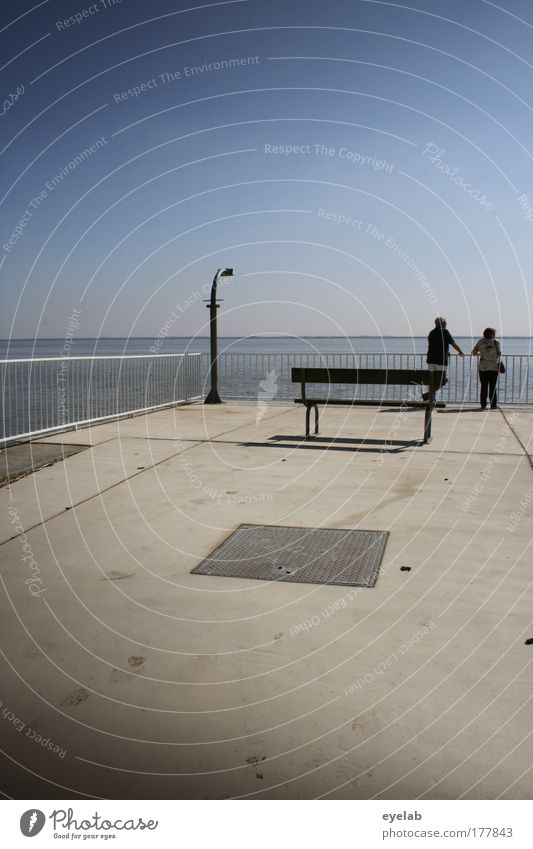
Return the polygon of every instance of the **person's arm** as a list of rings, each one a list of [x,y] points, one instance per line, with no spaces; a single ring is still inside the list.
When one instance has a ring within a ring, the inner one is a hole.
[[[472,350],[471,355],[476,355],[476,356],[480,354],[479,343],[476,343],[473,349]]]
[[[498,355],[498,358],[501,359],[502,354],[501,350],[501,346],[498,340],[495,340],[496,347]]]
[[[447,329],[445,331],[447,341],[449,345],[450,345],[458,352],[459,356],[463,357],[465,355],[464,354],[461,348],[457,344]]]

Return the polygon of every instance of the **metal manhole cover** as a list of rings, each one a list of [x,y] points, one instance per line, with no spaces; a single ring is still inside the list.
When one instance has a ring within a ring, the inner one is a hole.
[[[253,579],[263,581],[282,581],[349,586],[374,587],[388,537],[388,531],[284,527],[243,524],[191,571],[196,574]]]

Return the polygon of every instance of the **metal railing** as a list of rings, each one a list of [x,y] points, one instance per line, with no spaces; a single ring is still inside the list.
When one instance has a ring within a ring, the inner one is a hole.
[[[360,353],[224,353],[219,356],[219,388],[222,399],[251,400],[262,402],[292,400],[299,394],[299,385],[291,383],[291,368],[296,367],[402,369],[427,369],[425,354],[390,353],[386,354]],[[506,371],[498,380],[498,403],[513,404],[533,404],[533,357],[526,355],[503,355]],[[476,403],[479,396],[479,385],[477,371],[478,358],[469,356],[461,357],[453,355],[450,359],[447,386],[439,392],[439,398],[450,403]],[[391,400],[401,400],[407,394],[404,386],[365,386],[355,387],[341,385],[333,388],[317,386],[313,390],[340,398],[381,398]],[[420,389],[413,387],[411,393],[420,395]],[[207,368],[207,359],[203,366]]]
[[[144,355],[17,359],[0,360],[1,424],[0,445],[20,439],[203,399],[209,370],[209,357],[204,354],[154,354]],[[220,394],[223,400],[249,400],[261,403],[293,400],[299,394],[299,386],[291,382],[291,368],[296,367],[422,369],[426,367],[424,354],[325,353],[222,353],[218,357]],[[499,402],[507,404],[533,404],[533,357],[526,355],[504,355],[506,373],[500,376],[498,387]],[[438,395],[449,403],[476,403],[478,398],[477,358],[451,356],[448,374],[449,383]],[[356,397],[401,400],[407,395],[405,387],[365,386],[355,388]],[[354,386],[317,387],[315,392],[347,399],[354,395]],[[421,389],[414,387],[408,391],[417,396]]]
[[[95,356],[56,358],[11,359],[0,360],[0,384],[2,415],[0,443],[74,427],[185,403],[203,398],[202,354],[154,354],[152,355]]]

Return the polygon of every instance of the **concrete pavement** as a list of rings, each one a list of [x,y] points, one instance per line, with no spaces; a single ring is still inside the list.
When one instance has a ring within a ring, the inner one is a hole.
[[[3,679],[1,736],[6,759],[4,791],[19,798],[111,797],[120,798],[529,798],[533,797],[531,733],[531,613],[531,519],[533,514],[532,413],[515,407],[489,413],[453,407],[434,415],[433,443],[418,448],[423,416],[419,411],[331,408],[321,414],[321,437],[302,441],[304,411],[294,406],[192,405],[41,439],[40,444],[86,444],[88,449],[0,490]],[[390,536],[376,588],[366,590],[190,575],[191,569],[242,523],[390,530]]]

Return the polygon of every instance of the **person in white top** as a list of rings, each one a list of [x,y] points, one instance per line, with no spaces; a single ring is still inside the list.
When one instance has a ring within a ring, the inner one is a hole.
[[[486,409],[487,405],[487,399],[489,399],[491,409],[497,409],[497,395],[496,388],[498,377],[500,371],[501,351],[500,343],[496,338],[496,331],[492,328],[486,328],[483,334],[483,338],[479,339],[472,351],[472,355],[479,356],[478,372],[480,381],[480,404],[482,409]]]

